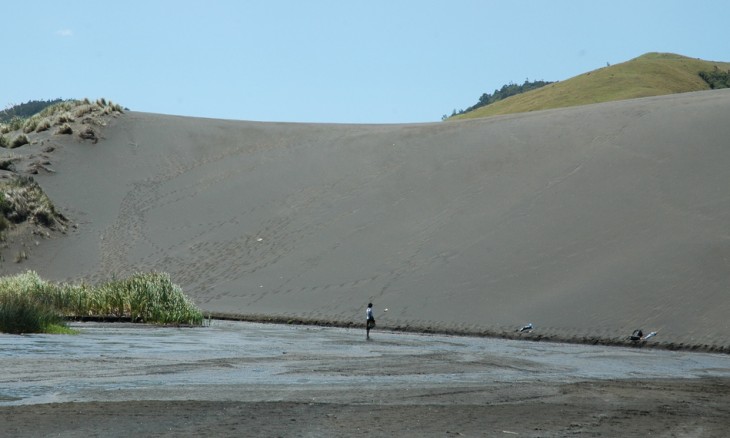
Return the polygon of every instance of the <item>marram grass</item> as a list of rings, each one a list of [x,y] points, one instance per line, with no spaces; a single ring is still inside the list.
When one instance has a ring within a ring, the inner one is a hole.
[[[0,277],[0,332],[15,333],[52,332],[67,319],[86,317],[115,318],[129,318],[133,321],[161,324],[179,324],[202,325],[204,317],[201,310],[184,294],[179,286],[174,284],[167,273],[137,273],[125,279],[111,281],[94,286],[85,283],[77,284],[58,284],[44,281],[33,270],[25,273],[12,276]]]
[[[15,116],[10,120],[0,124],[0,134],[8,134],[21,130],[27,134],[34,132],[41,132],[50,128],[51,125],[58,126],[77,121],[76,119],[95,112],[105,116],[117,113],[121,114],[125,111],[122,106],[104,98],[101,98],[92,103],[88,98],[81,100],[69,100],[63,101],[47,106],[37,113],[30,116]],[[4,145],[1,147],[9,147]]]

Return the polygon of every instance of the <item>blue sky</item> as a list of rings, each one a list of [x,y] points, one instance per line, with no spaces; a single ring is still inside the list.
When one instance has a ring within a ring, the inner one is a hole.
[[[628,60],[648,52],[670,52],[714,61],[730,61],[725,1],[704,1],[694,6],[685,1],[662,0],[564,1],[528,1],[333,0],[201,1],[133,0],[119,1],[41,0],[4,2],[0,22],[4,61],[0,71],[0,108],[34,99],[104,97],[136,111],[227,119],[294,122],[375,123],[430,122],[477,102],[480,95],[512,82],[521,83],[525,80],[563,80],[588,71]]]

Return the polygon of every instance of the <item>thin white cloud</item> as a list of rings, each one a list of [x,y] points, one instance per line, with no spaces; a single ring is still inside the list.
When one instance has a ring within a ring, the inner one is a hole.
[[[58,36],[63,37],[69,37],[73,36],[73,31],[70,29],[62,29],[56,32],[57,37]]]

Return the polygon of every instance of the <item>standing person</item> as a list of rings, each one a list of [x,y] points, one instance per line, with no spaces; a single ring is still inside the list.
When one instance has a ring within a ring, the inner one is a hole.
[[[375,321],[372,308],[372,303],[368,303],[368,306],[366,310],[366,339],[370,339],[369,337],[369,333],[370,329],[375,327]]]

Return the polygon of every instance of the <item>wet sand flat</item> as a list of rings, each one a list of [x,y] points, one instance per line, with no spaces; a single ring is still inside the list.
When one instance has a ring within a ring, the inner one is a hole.
[[[0,425],[13,436],[128,436],[196,436],[204,433],[219,436],[391,436],[509,436],[564,436],[570,434],[597,436],[645,436],[649,434],[721,436],[730,421],[730,373],[725,355],[559,344],[434,335],[422,335],[375,331],[372,341],[364,341],[364,330],[288,326],[215,321],[210,328],[181,329],[112,324],[78,324],[81,334],[74,336],[1,336],[3,368],[0,378]]]

